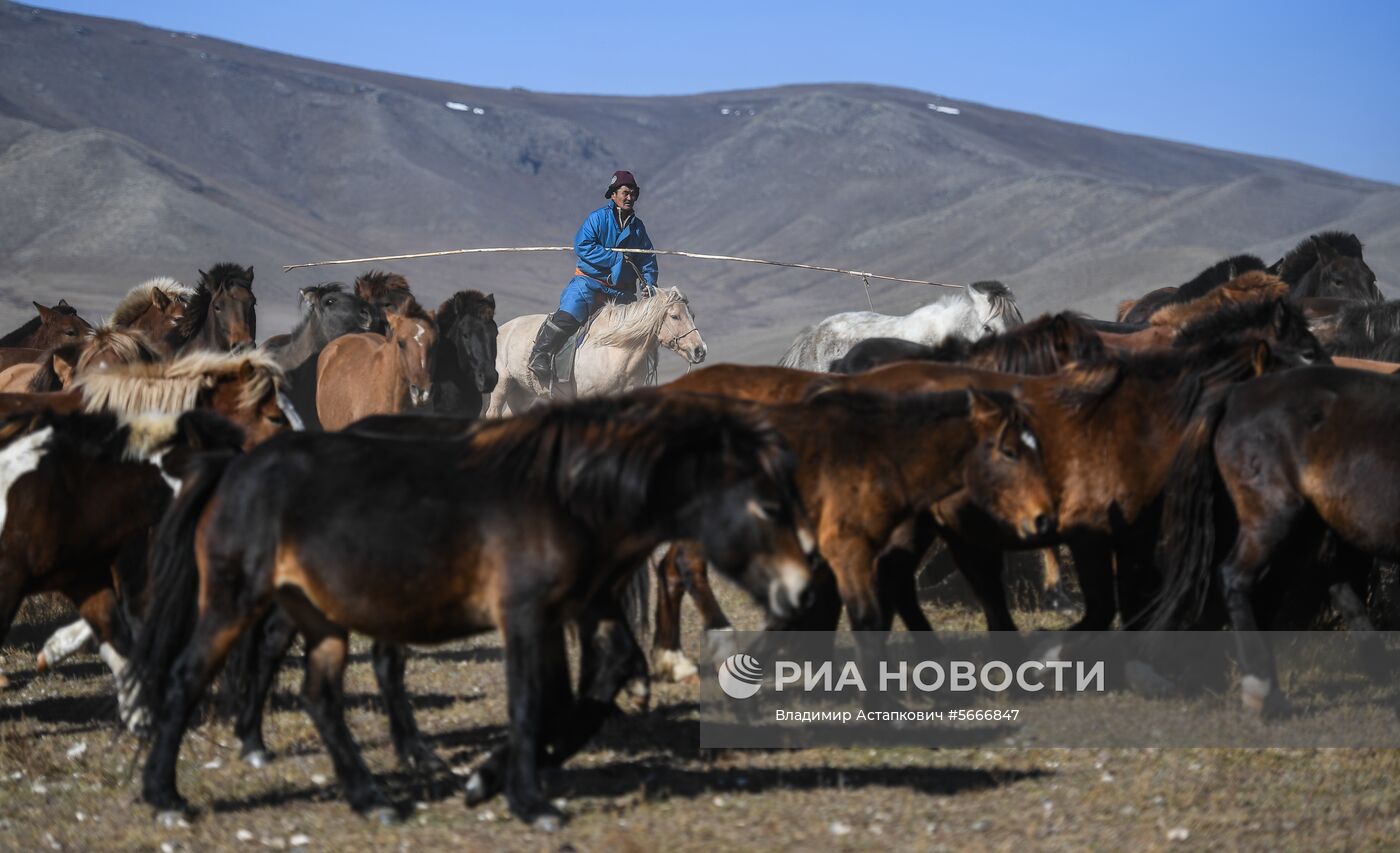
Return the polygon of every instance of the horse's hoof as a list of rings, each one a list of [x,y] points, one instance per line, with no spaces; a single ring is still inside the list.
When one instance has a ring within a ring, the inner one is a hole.
[[[1289,716],[1292,711],[1291,705],[1282,692],[1274,688],[1270,681],[1253,676],[1244,676],[1241,682],[1241,698],[1243,706],[1247,712],[1254,716],[1265,719],[1277,719]]]
[[[47,672],[49,664],[47,655],[45,651],[41,651],[36,658],[36,673],[41,675]]]
[[[10,682],[8,678],[2,674],[0,674],[0,690],[6,689],[10,686]]]
[[[658,654],[655,669],[655,676],[658,680],[674,683],[682,683],[692,679],[698,680],[698,667],[680,650],[665,649]]]
[[[271,754],[265,750],[261,749],[255,749],[240,756],[245,763],[255,769],[262,769],[268,766],[272,760]]]
[[[498,792],[495,786],[489,782],[486,776],[480,769],[470,775],[464,787],[466,805],[473,807],[495,796]]]
[[[394,826],[400,823],[400,818],[397,810],[390,806],[384,805],[372,808],[365,813],[365,818],[382,826]]]
[[[158,825],[166,829],[186,828],[190,825],[183,810],[178,809],[162,810],[157,813],[155,819]]]
[[[559,831],[567,819],[562,812],[552,806],[543,806],[528,821],[534,829],[541,832],[552,833]]]
[[[630,711],[634,713],[641,713],[646,711],[649,707],[651,695],[649,678],[638,676],[629,680],[624,687],[623,694],[626,698],[626,703]]]

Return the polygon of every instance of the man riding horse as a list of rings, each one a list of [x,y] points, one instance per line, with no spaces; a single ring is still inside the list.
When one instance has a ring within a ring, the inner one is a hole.
[[[653,245],[641,220],[635,215],[634,206],[641,193],[631,171],[616,171],[605,193],[608,204],[592,212],[578,231],[574,245],[577,260],[575,274],[562,293],[558,309],[544,321],[537,334],[529,361],[529,369],[544,389],[551,389],[554,376],[554,357],[604,300],[609,298],[619,303],[633,303],[639,294],[639,278],[649,296],[656,288],[658,273],[657,256],[649,254],[635,258],[613,250],[619,248],[653,249]]]

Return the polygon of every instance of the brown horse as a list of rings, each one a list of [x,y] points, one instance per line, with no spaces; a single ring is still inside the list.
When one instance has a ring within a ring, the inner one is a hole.
[[[1254,380],[1232,389],[1214,406],[1214,414],[1179,453],[1173,469],[1175,483],[1164,510],[1162,552],[1167,581],[1150,623],[1155,628],[1197,623],[1207,602],[1222,595],[1231,626],[1238,632],[1243,703],[1249,711],[1273,715],[1287,710],[1268,644],[1260,633],[1256,588],[1269,565],[1286,566],[1285,553],[1312,554],[1325,530],[1339,536],[1345,546],[1384,559],[1400,559],[1400,497],[1393,485],[1400,476],[1400,452],[1391,436],[1400,417],[1400,378],[1320,365]],[[1369,630],[1371,626],[1354,585],[1358,579],[1341,573],[1310,578],[1276,577],[1278,570],[1270,570],[1270,584],[1324,583],[1334,605],[1354,629]],[[1215,505],[1218,481],[1239,525],[1223,563],[1216,549],[1217,511]],[[1318,574],[1318,567],[1310,561],[1303,570]]]
[[[107,322],[106,326],[141,333],[157,351],[167,356],[181,349],[187,341],[185,318],[187,304],[194,291],[170,277],[157,277],[133,288],[125,295]]]
[[[1178,287],[1165,287],[1150,292],[1139,299],[1126,301],[1120,304],[1117,319],[1125,323],[1146,323],[1154,313],[1168,305],[1197,299],[1207,294],[1213,289],[1248,272],[1266,270],[1263,261],[1255,255],[1241,254],[1224,259],[1207,268],[1190,281]]]
[[[545,407],[511,419],[483,423],[462,439],[408,441],[348,433],[306,433],[273,441],[245,456],[199,466],[161,526],[154,562],[161,597],[137,640],[131,666],[157,723],[143,778],[143,799],[164,813],[186,806],[175,787],[177,754],[192,712],[237,637],[276,602],[294,618],[307,646],[306,707],[332,757],[342,789],[354,810],[392,821],[397,816],[361,758],[344,720],[342,686],[351,630],[391,643],[437,643],[497,628],[504,636],[510,743],[494,752],[467,783],[469,803],[479,802],[504,787],[512,813],[543,828],[556,828],[563,817],[545,798],[538,768],[562,762],[587,742],[642,659],[616,602],[616,593],[659,541],[698,538],[716,564],[779,618],[801,605],[809,579],[790,453],[775,432],[750,410],[720,401],[639,395]],[[572,691],[563,632],[572,621],[584,639],[577,699]],[[369,495],[379,509],[367,517],[362,510]]]
[[[254,267],[245,268],[233,263],[218,263],[207,271],[199,270],[200,278],[192,294],[188,297],[185,311],[178,328],[178,334],[184,341],[180,351],[201,350],[223,352],[254,346],[256,338],[256,299],[252,291]]]
[[[1202,416],[1199,403],[1215,390],[1266,372],[1303,363],[1296,354],[1275,349],[1263,341],[1226,341],[1202,348],[1124,357],[1072,368],[1050,376],[1025,377],[923,363],[903,363],[840,379],[840,386],[905,393],[968,388],[1020,390],[1035,415],[1046,472],[1059,513],[1058,541],[1069,545],[1085,601],[1085,612],[1075,629],[1107,630],[1119,606],[1115,603],[1114,561],[1117,557],[1119,578],[1151,573],[1158,501],[1168,484],[1172,456]],[[895,597],[902,605],[918,609],[911,570],[936,533],[944,538],[957,564],[981,599],[990,630],[1015,629],[1001,585],[1001,551],[1026,547],[1006,537],[959,497],[935,506],[936,528],[891,566],[909,566],[890,575],[904,585]],[[1129,601],[1126,586],[1122,606],[1126,622],[1138,616],[1142,601]]]
[[[0,348],[23,348],[45,350],[69,341],[93,327],[76,314],[74,309],[61,299],[53,308],[46,307],[37,302],[32,303],[38,312],[38,316],[0,338]]]
[[[41,411],[0,420],[0,641],[5,637],[20,603],[29,595],[51,591],[63,593],[78,609],[90,636],[95,629],[103,658],[119,677],[129,646],[115,617],[113,566],[122,560],[144,565],[149,533],[174,495],[158,464],[163,456],[181,449],[206,449],[226,442],[228,432],[198,417],[148,416],[124,423],[111,414],[58,415]]]
[[[369,415],[398,413],[427,406],[430,400],[437,331],[432,319],[414,302],[410,305],[408,314],[391,313],[387,315],[389,331],[387,336],[364,333],[345,335],[331,341],[320,353],[316,381],[316,409],[322,427],[334,431]]]
[[[1193,299],[1169,304],[1151,314],[1147,322],[1151,325],[1162,325],[1180,328],[1200,318],[1227,307],[1247,302],[1270,302],[1286,299],[1290,292],[1288,285],[1282,279],[1261,270],[1247,272],[1213,288],[1203,295]]]
[[[137,363],[152,363],[161,360],[160,354],[139,334],[105,326],[83,335],[75,342],[56,347],[48,353],[48,357],[37,365],[38,369],[26,389],[30,394],[58,391],[68,388],[74,378],[93,370],[101,370],[119,365]]]
[[[355,279],[354,286],[355,295],[381,310],[386,315],[391,313],[404,314],[409,312],[411,306],[418,305],[406,279],[402,274],[371,270]]]
[[[799,457],[798,481],[804,504],[816,527],[820,554],[830,566],[854,631],[879,630],[888,627],[892,611],[882,602],[875,571],[877,557],[906,525],[935,503],[957,493],[985,511],[1008,536],[1030,543],[1049,534],[1055,526],[1056,508],[1042,474],[1033,416],[1014,396],[972,394],[961,388],[959,394],[893,399],[875,394],[826,393],[809,402],[768,405],[765,410]],[[746,382],[730,381],[745,368],[721,366],[689,374],[660,388],[667,393],[713,393],[759,401],[778,400],[806,376],[808,386],[824,375],[787,368],[749,368],[758,374],[778,380],[765,397],[758,375]],[[914,627],[928,627],[921,616]]]

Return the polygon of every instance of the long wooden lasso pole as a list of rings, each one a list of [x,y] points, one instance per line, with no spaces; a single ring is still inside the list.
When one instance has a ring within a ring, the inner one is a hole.
[[[793,262],[787,262],[723,255],[698,253],[675,250],[616,248],[610,250],[624,253],[664,255],[776,266],[842,274],[861,278],[866,280],[873,279],[947,288],[965,288],[960,284],[953,284],[884,275],[869,272]],[[574,251],[572,246],[558,247],[514,247],[470,248],[363,258],[318,261],[283,266],[284,273],[295,269],[334,265],[342,265],[470,254]]]

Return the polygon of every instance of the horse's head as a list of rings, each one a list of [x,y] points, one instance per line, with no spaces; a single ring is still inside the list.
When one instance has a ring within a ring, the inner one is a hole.
[[[1313,236],[1312,243],[1317,255],[1317,262],[1312,272],[1315,277],[1314,292],[1306,295],[1344,298],[1362,301],[1379,302],[1384,300],[1376,284],[1376,276],[1361,257],[1351,257],[1338,251],[1326,241]]]
[[[417,407],[427,406],[431,398],[433,363],[437,333],[434,323],[420,309],[408,315],[393,313],[387,315],[389,330],[387,338],[390,345],[396,347],[400,368],[405,378],[412,404]]]
[[[688,298],[683,295],[677,287],[660,292],[655,298],[665,298],[664,314],[658,332],[658,338],[665,346],[684,358],[691,364],[701,364],[707,355],[707,349],[696,323],[696,316],[689,307]]]
[[[356,278],[354,285],[355,294],[386,314],[408,314],[416,303],[406,278],[400,274],[372,270]]]
[[[965,459],[964,486],[973,502],[1026,540],[1046,537],[1055,530],[1057,523],[1055,499],[1043,468],[1040,441],[1032,428],[1029,412],[1016,395],[978,391],[969,389],[969,419],[977,439],[976,445]]]
[[[975,336],[999,334],[1022,324],[1023,320],[1014,296],[1008,287],[999,281],[978,281],[967,285],[966,293],[976,312],[977,330]]]
[[[151,340],[160,342],[166,349],[172,351],[182,345],[187,338],[183,331],[188,306],[184,298],[179,295],[171,295],[159,287],[153,287],[150,291],[150,299],[149,308],[130,326]]]
[[[385,333],[387,329],[383,324],[383,314],[357,295],[346,291],[341,282],[331,282],[301,289],[301,297],[308,310],[313,327],[316,344],[323,347],[329,341],[348,333],[371,332]]]
[[[207,388],[200,396],[199,407],[209,409],[221,415],[243,431],[246,450],[282,432],[302,429],[302,423],[290,400],[282,390],[283,373],[271,358],[257,349],[226,357],[227,361],[204,373]]]
[[[1331,362],[1330,357],[1312,330],[1305,314],[1299,306],[1287,299],[1276,299],[1268,302],[1247,302],[1220,309],[1182,328],[1172,343],[1175,349],[1187,349],[1217,344],[1222,341],[1247,340],[1261,341],[1270,345],[1276,361],[1286,362],[1288,366]]]
[[[30,347],[37,349],[46,349],[75,341],[83,334],[92,330],[91,326],[79,316],[63,299],[52,308],[33,302],[40,319],[40,325],[32,337]]]
[[[471,377],[475,390],[482,394],[488,394],[495,388],[498,378],[496,367],[498,328],[494,317],[495,311],[494,294],[484,296],[474,291],[454,295],[454,301],[459,302],[452,325],[442,332],[450,344],[460,370]],[[444,321],[440,310],[439,321]]]

